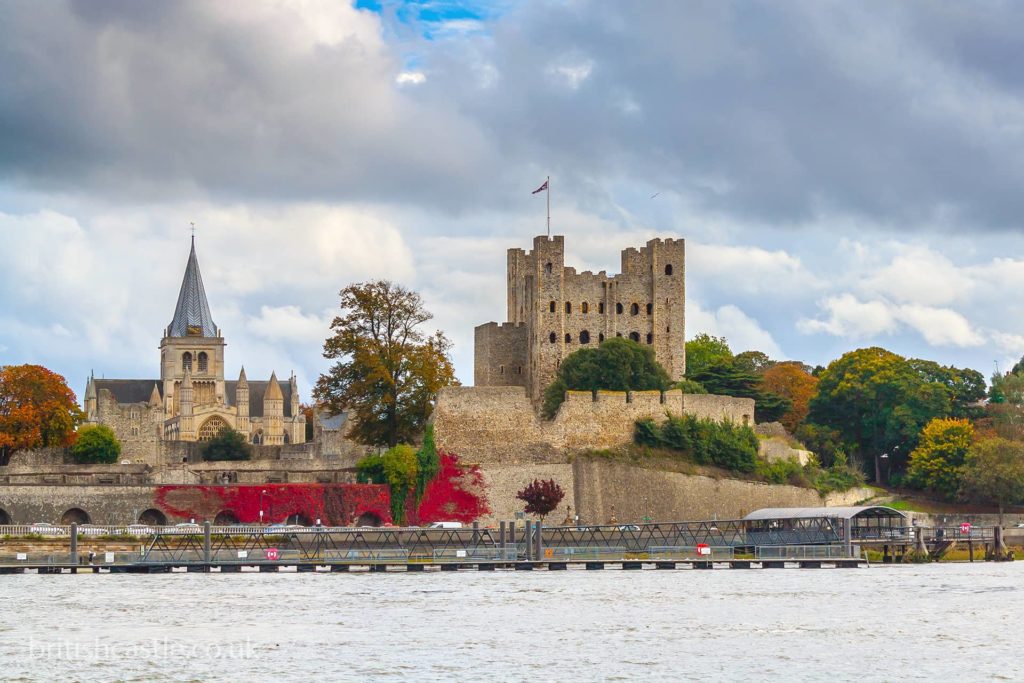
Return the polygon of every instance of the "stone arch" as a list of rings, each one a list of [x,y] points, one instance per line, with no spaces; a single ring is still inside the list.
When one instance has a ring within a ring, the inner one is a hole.
[[[380,516],[375,513],[366,511],[360,514],[355,523],[356,526],[360,526],[377,527],[382,525],[382,520]]]
[[[579,344],[590,344],[590,335],[588,330],[584,330],[580,332],[579,339]]]
[[[303,513],[297,512],[291,514],[286,518],[285,523],[289,524],[305,526],[312,526],[313,522],[308,516]]]
[[[616,314],[622,315],[623,311],[623,307],[622,303],[616,303]]]
[[[599,333],[598,337],[598,341],[599,343],[603,343],[605,339],[605,337],[604,333]]]
[[[238,525],[240,521],[234,511],[230,510],[222,510],[216,514],[213,523],[216,526],[229,526]]]
[[[545,274],[549,275],[552,274],[553,267],[551,262],[549,262],[545,264],[544,269]]]
[[[259,445],[263,444],[264,437],[262,429],[257,429],[251,436],[251,442],[255,445]]]
[[[598,307],[598,313],[600,314],[604,314],[605,312],[605,305],[603,302],[599,302]]]
[[[639,304],[634,302],[635,303],[632,303],[630,307],[630,311],[631,315],[638,315],[640,310]]]
[[[200,441],[209,441],[223,429],[229,427],[228,423],[220,416],[214,415],[204,421],[197,432],[197,439]]]
[[[289,444],[290,442],[290,437],[289,432],[286,428],[283,433],[283,443],[285,444]],[[504,366],[502,366],[502,374],[504,374]]]
[[[182,370],[183,372],[187,370],[191,372],[192,368],[192,364],[193,358],[191,352],[186,351],[182,356]]]
[[[11,525],[11,517],[9,513],[4,509],[0,509],[0,525]]]
[[[585,314],[589,313],[589,303],[585,301],[581,303],[581,313]]]
[[[197,358],[198,370],[199,373],[204,373],[208,372],[209,363],[208,362],[208,354],[204,351],[199,353]]]
[[[640,334],[637,332],[631,332],[629,336],[629,340],[639,343],[640,341]]]
[[[549,334],[549,342],[552,343],[556,343],[557,341],[557,335],[554,331]]]
[[[80,508],[71,508],[64,512],[60,521],[61,525],[80,524],[91,524],[91,517],[87,512]]]
[[[167,516],[160,510],[153,507],[142,512],[138,518],[138,523],[153,526],[163,526],[167,525]]]
[[[673,274],[673,266],[670,264],[666,264],[664,271],[665,275],[668,276],[672,276]]]

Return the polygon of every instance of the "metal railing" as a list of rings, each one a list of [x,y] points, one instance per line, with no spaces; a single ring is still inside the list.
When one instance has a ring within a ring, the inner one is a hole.
[[[496,546],[476,547],[464,549],[449,548],[432,550],[432,559],[436,562],[513,562],[517,560],[519,553],[517,547],[513,546],[500,547]]]
[[[695,546],[652,546],[647,550],[650,560],[685,560],[708,561],[726,561],[735,559],[735,547],[725,546],[699,548]]]
[[[844,545],[807,545],[803,546],[755,546],[755,560],[792,560],[815,559],[849,559],[850,555]]]

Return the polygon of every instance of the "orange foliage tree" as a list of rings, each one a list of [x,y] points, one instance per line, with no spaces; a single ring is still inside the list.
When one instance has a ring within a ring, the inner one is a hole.
[[[788,399],[791,404],[790,408],[779,420],[791,434],[795,432],[796,428],[805,420],[809,411],[809,402],[816,392],[818,379],[807,372],[802,363],[796,362],[781,362],[765,370],[762,377],[763,386],[768,391]]]
[[[75,395],[67,385],[63,377],[39,365],[0,366],[0,465],[8,465],[13,454],[21,450],[45,447],[62,447],[70,445],[74,440],[76,426],[81,423],[84,417],[77,403]]]

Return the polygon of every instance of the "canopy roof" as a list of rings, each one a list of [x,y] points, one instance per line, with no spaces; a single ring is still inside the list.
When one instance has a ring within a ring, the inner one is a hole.
[[[847,519],[877,517],[902,518],[906,517],[901,511],[885,506],[848,506],[844,507],[781,508],[765,508],[754,511],[747,515],[744,520],[793,519],[820,518],[834,518]]]

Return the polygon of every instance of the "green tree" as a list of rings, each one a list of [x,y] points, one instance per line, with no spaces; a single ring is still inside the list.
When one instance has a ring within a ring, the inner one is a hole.
[[[984,377],[980,372],[969,368],[963,369],[952,366],[942,366],[932,360],[910,359],[907,363],[927,382],[937,384],[945,388],[949,394],[951,405],[951,413],[952,417],[976,418],[981,416],[983,409],[980,404],[986,397],[986,387]]]
[[[1014,406],[1024,406],[1024,375],[1013,373],[997,374],[993,375],[989,394],[990,402],[998,404],[1006,404]]]
[[[745,351],[735,355],[734,362],[737,367],[745,371],[756,374],[762,373],[769,368],[777,364],[768,355],[760,351]]]
[[[893,471],[904,472],[907,457],[913,448],[923,427],[933,418],[949,416],[951,408],[950,396],[946,388],[937,383],[926,381],[904,358],[879,347],[872,347],[849,352],[833,362],[820,374],[817,395],[811,399],[809,419],[814,423],[835,429],[843,442],[850,445],[862,461],[874,459],[875,481],[881,482],[881,454],[889,454]]]
[[[686,373],[688,377],[703,370],[714,362],[725,359],[732,359],[733,355],[724,337],[716,337],[705,333],[701,333],[685,343],[686,359]]]
[[[701,384],[690,379],[684,379],[676,383],[672,388],[681,390],[685,394],[708,394],[708,391]]]
[[[764,389],[761,377],[737,366],[732,358],[719,358],[698,372],[688,374],[688,378],[701,384],[709,393],[753,399],[755,403],[755,422],[771,422],[776,421],[791,408],[791,401]]]
[[[318,401],[336,414],[348,409],[356,416],[348,436],[364,444],[393,446],[418,439],[432,411],[437,393],[442,387],[457,384],[449,352],[451,343],[440,330],[429,336],[420,329],[433,316],[425,309],[419,294],[385,280],[352,285],[340,291],[342,315],[335,318],[330,328],[335,332],[324,344],[324,358],[338,361],[318,379],[314,394]]]
[[[71,447],[71,452],[77,464],[107,464],[116,463],[121,452],[121,446],[112,429],[106,425],[97,424],[95,425],[85,425],[79,429],[74,443]]]
[[[252,449],[243,434],[229,427],[225,426],[220,429],[218,433],[202,445],[201,456],[205,461],[239,461],[251,459]]]
[[[417,453],[417,471],[416,498],[417,504],[422,498],[427,486],[437,475],[440,469],[440,462],[435,442],[433,425],[427,425],[425,432],[423,442]]]
[[[404,524],[406,520],[406,502],[411,492],[415,496],[417,484],[418,462],[416,449],[406,444],[400,444],[389,449],[382,454],[370,454],[356,463],[357,482],[364,483],[384,484],[389,486],[392,517],[396,524]]]
[[[1024,502],[1024,444],[996,437],[979,441],[972,446],[967,455],[961,490],[962,497],[972,501],[994,503],[998,505],[1000,526],[1002,525],[1004,508],[1008,505]]]
[[[974,428],[968,420],[951,418],[935,418],[928,423],[922,431],[918,445],[910,454],[907,472],[907,481],[911,486],[935,492],[950,500],[954,500],[960,489],[964,472],[966,457],[974,435]]]
[[[610,390],[614,391],[643,390],[666,390],[671,384],[666,370],[657,362],[652,348],[624,338],[616,337],[601,343],[599,347],[582,349],[567,356],[561,364],[555,379],[545,390],[542,412],[549,419],[554,416],[564,399],[565,392],[570,390],[583,391]]]

